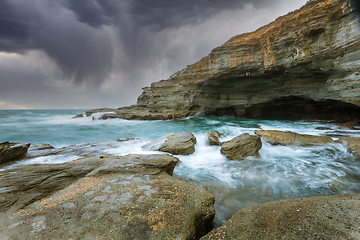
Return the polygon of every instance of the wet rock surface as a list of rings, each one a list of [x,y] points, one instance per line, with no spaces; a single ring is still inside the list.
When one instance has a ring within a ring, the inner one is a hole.
[[[284,145],[284,146],[288,145],[307,146],[322,145],[331,143],[335,143],[334,142],[331,137],[327,136],[318,136],[302,134],[292,132],[288,131],[284,132],[285,131],[271,130],[255,130],[255,134],[260,136],[267,142],[273,145]]]
[[[10,209],[14,211],[24,207],[51,194],[64,188],[78,179],[84,176],[104,162],[98,158],[87,158],[61,164],[38,164],[24,165],[14,168],[8,170],[0,171],[0,213]]]
[[[211,131],[207,133],[208,141],[211,146],[221,146],[222,142],[221,144],[219,137],[220,138],[224,136],[226,135],[220,133],[217,131]]]
[[[202,240],[211,239],[293,239],[359,239],[360,235],[360,224],[359,220],[360,210],[360,194],[352,194],[346,195],[328,196],[285,200],[266,203],[242,209],[238,212],[222,227],[215,229],[205,236],[201,238]]]
[[[27,152],[30,145],[30,143],[26,144],[17,143],[3,142],[4,143],[0,143],[0,164],[7,163],[7,162],[15,160],[25,155]]]
[[[189,132],[183,131],[169,136],[165,136],[148,143],[143,146],[142,149],[146,150],[167,152],[176,155],[189,155],[195,152],[196,137],[191,133]]]
[[[74,238],[97,239],[113,238],[132,239],[197,239],[208,231],[215,213],[213,208],[214,198],[211,194],[204,190],[198,189],[170,176],[178,159],[169,155],[128,155],[120,158],[114,157],[105,159],[104,164],[66,188],[23,209],[12,214],[6,223],[2,225],[2,230],[0,234],[1,238],[54,239]]]
[[[260,137],[258,136],[251,135],[247,133],[245,133],[241,135],[223,143],[221,149],[221,154],[225,155],[228,159],[233,160],[242,160],[249,156],[258,157],[259,157],[259,150],[261,149],[262,145]]]

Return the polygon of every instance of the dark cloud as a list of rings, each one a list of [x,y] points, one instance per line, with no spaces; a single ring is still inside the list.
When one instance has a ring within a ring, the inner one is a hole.
[[[50,58],[56,62],[63,73],[65,79],[72,80],[76,83],[88,81],[98,85],[107,77],[113,66],[113,53],[118,46],[102,27],[109,26],[117,31],[122,49],[129,57],[124,64],[126,68],[144,60],[144,53],[150,48],[152,43],[147,42],[144,36],[167,28],[174,28],[188,24],[200,23],[218,12],[229,9],[242,8],[245,3],[262,4],[267,4],[268,1],[232,0],[190,0],[178,1],[156,0],[124,0],[120,1],[114,0],[54,0],[50,2],[45,0],[37,0],[33,2],[18,0],[0,0],[0,51],[17,52],[35,49],[44,51]],[[148,26],[146,30],[141,29]]]
[[[211,17],[215,14],[225,10],[231,10],[243,8],[245,4],[251,3],[257,7],[263,7],[274,1],[258,0],[185,0],[179,1],[157,0],[148,1],[146,0],[133,0],[129,9],[129,12],[136,22],[141,26],[153,26],[155,29],[160,30],[170,27],[178,27],[182,25],[199,23]]]
[[[159,76],[164,78],[199,59],[205,55],[213,48],[224,42],[233,35],[241,33],[241,29],[235,28],[225,33],[228,28],[224,26],[238,17],[235,13],[228,17],[220,15],[225,11],[234,12],[244,8],[246,4],[251,4],[256,9],[274,6],[278,3],[296,2],[300,0],[184,0],[180,1],[158,0],[34,0],[30,1],[18,0],[0,0],[0,52],[15,53],[25,55],[32,51],[41,52],[40,58],[34,59],[40,69],[49,67],[49,62],[56,67],[44,75],[37,70],[26,79],[26,71],[12,69],[16,83],[20,88],[22,79],[28,82],[22,86],[27,86],[29,81],[36,83],[39,88],[51,92],[48,88],[44,86],[47,78],[55,78],[76,87],[91,86],[95,89],[108,89],[114,95],[102,98],[114,99],[117,94],[120,99],[130,98],[135,99],[143,87],[153,81],[159,80]],[[246,31],[253,30],[260,25],[255,22],[248,21]],[[217,16],[219,23],[213,24],[201,25]],[[5,85],[4,74],[0,75],[0,85],[8,87],[9,81]],[[197,25],[202,33],[194,31]],[[7,70],[9,80],[12,75]],[[270,20],[276,19],[274,15]],[[42,79],[41,84],[37,79]],[[129,91],[125,89],[137,89]]]

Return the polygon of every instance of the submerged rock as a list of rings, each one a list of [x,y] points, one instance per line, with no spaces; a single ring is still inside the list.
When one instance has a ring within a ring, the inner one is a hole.
[[[259,157],[259,150],[261,149],[262,145],[260,137],[258,136],[251,135],[247,133],[245,133],[241,135],[236,137],[229,141],[223,143],[221,149],[221,154],[225,155],[228,159],[233,160],[242,160],[245,158],[250,156]]]
[[[359,233],[360,223],[358,218],[360,213],[360,194],[352,194],[346,195],[329,196],[284,200],[266,203],[242,209],[238,212],[223,226],[213,230],[208,234],[200,239],[202,240],[211,239],[269,239],[359,239]]]
[[[56,239],[82,238],[87,239],[142,239],[197,239],[208,231],[215,213],[213,207],[214,197],[205,190],[196,188],[170,176],[178,159],[169,155],[129,155],[118,158],[114,157],[106,159],[104,164],[66,188],[11,215],[6,223],[2,225],[3,229],[0,234],[4,238],[14,238],[23,239],[27,238]]]
[[[73,117],[73,119],[78,118],[83,118],[84,117],[83,114],[77,114],[77,115]]]
[[[348,147],[348,151],[353,154],[356,159],[360,160],[360,138],[358,137],[348,137],[344,138],[341,138],[337,141],[343,143],[345,142],[346,143]]]
[[[25,155],[27,152],[30,145],[30,143],[26,144],[17,143],[3,142],[4,143],[0,143],[0,164],[6,163],[13,160],[17,159]]]
[[[143,150],[167,152],[176,155],[189,155],[195,152],[196,137],[191,133],[189,132],[184,131],[168,136],[162,137],[146,144],[142,147]]]
[[[307,146],[318,145],[322,145],[334,142],[331,137],[327,136],[316,136],[312,135],[300,134],[289,131],[283,132],[285,131],[271,130],[255,130],[255,134],[260,136],[267,142],[273,145],[284,145],[284,146],[288,145]]]
[[[221,146],[221,143],[219,139],[221,137],[226,135],[220,133],[217,131],[211,131],[207,133],[208,140],[210,145]]]

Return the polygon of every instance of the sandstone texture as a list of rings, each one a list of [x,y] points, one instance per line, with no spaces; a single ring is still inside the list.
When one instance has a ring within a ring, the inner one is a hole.
[[[208,231],[215,213],[213,208],[214,198],[211,194],[202,189],[198,189],[170,176],[176,164],[178,159],[169,155],[128,155],[121,157],[115,157],[105,158],[102,165],[64,189],[48,197],[34,203],[10,215],[1,226],[0,239],[151,239],[198,239]]]
[[[267,142],[273,145],[290,145],[305,146],[322,145],[330,143],[334,143],[334,142],[331,137],[327,136],[316,136],[312,135],[300,134],[289,131],[283,132],[285,131],[271,130],[255,130],[255,134],[260,136]]]
[[[215,229],[205,236],[200,240],[213,239],[237,239],[315,239],[360,239],[360,224],[359,220],[360,212],[360,194],[352,194],[350,195],[343,195],[294,199],[266,203],[242,209],[238,212],[222,227]]]
[[[11,169],[3,171],[0,171],[0,213],[9,210],[10,208],[14,211],[26,206],[36,201],[46,197],[53,193],[62,189],[69,185],[78,179],[84,176],[104,162],[98,158],[87,158],[61,164],[42,164],[24,165]]]
[[[0,143],[0,164],[6,163],[10,161],[15,160],[25,155],[30,145],[30,143],[26,144],[14,143],[6,142],[2,142],[4,143]]]
[[[183,131],[169,136],[165,136],[150,142],[146,144],[142,147],[143,150],[167,152],[176,155],[189,155],[195,152],[196,137],[191,133],[189,132]]]
[[[216,146],[221,146],[221,143],[219,139],[221,137],[225,135],[223,134],[222,134],[217,131],[211,131],[207,133],[208,141],[211,146],[215,145]]]
[[[239,117],[244,117],[326,119],[336,119],[340,122],[344,122],[359,118],[360,108],[360,43],[359,24],[357,15],[350,0],[311,0],[303,7],[284,16],[278,18],[273,22],[254,31],[233,37],[221,46],[212,50],[210,54],[197,62],[175,73],[168,79],[153,83],[148,87],[143,88],[143,92],[138,98],[137,105],[114,110],[114,113],[103,118],[110,118],[141,119],[145,120],[158,119],[173,119],[185,117],[200,112],[210,115],[233,115]],[[87,115],[96,112],[105,110],[104,109],[88,111]]]
[[[233,160],[242,160],[245,158],[250,156],[259,157],[259,151],[262,147],[262,143],[260,137],[258,136],[251,135],[247,133],[245,133],[241,135],[223,143],[221,149],[221,154],[225,155],[228,159]]]

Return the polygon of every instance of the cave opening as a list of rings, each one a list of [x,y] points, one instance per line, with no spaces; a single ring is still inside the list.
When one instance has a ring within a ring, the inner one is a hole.
[[[355,105],[334,100],[329,100],[315,101],[310,98],[292,96],[290,97],[279,98],[271,101],[254,105],[246,109],[242,117],[251,118],[278,119],[287,119],[292,120],[301,119],[308,120],[312,119],[333,120],[340,122],[345,122],[360,119],[360,107]]]

